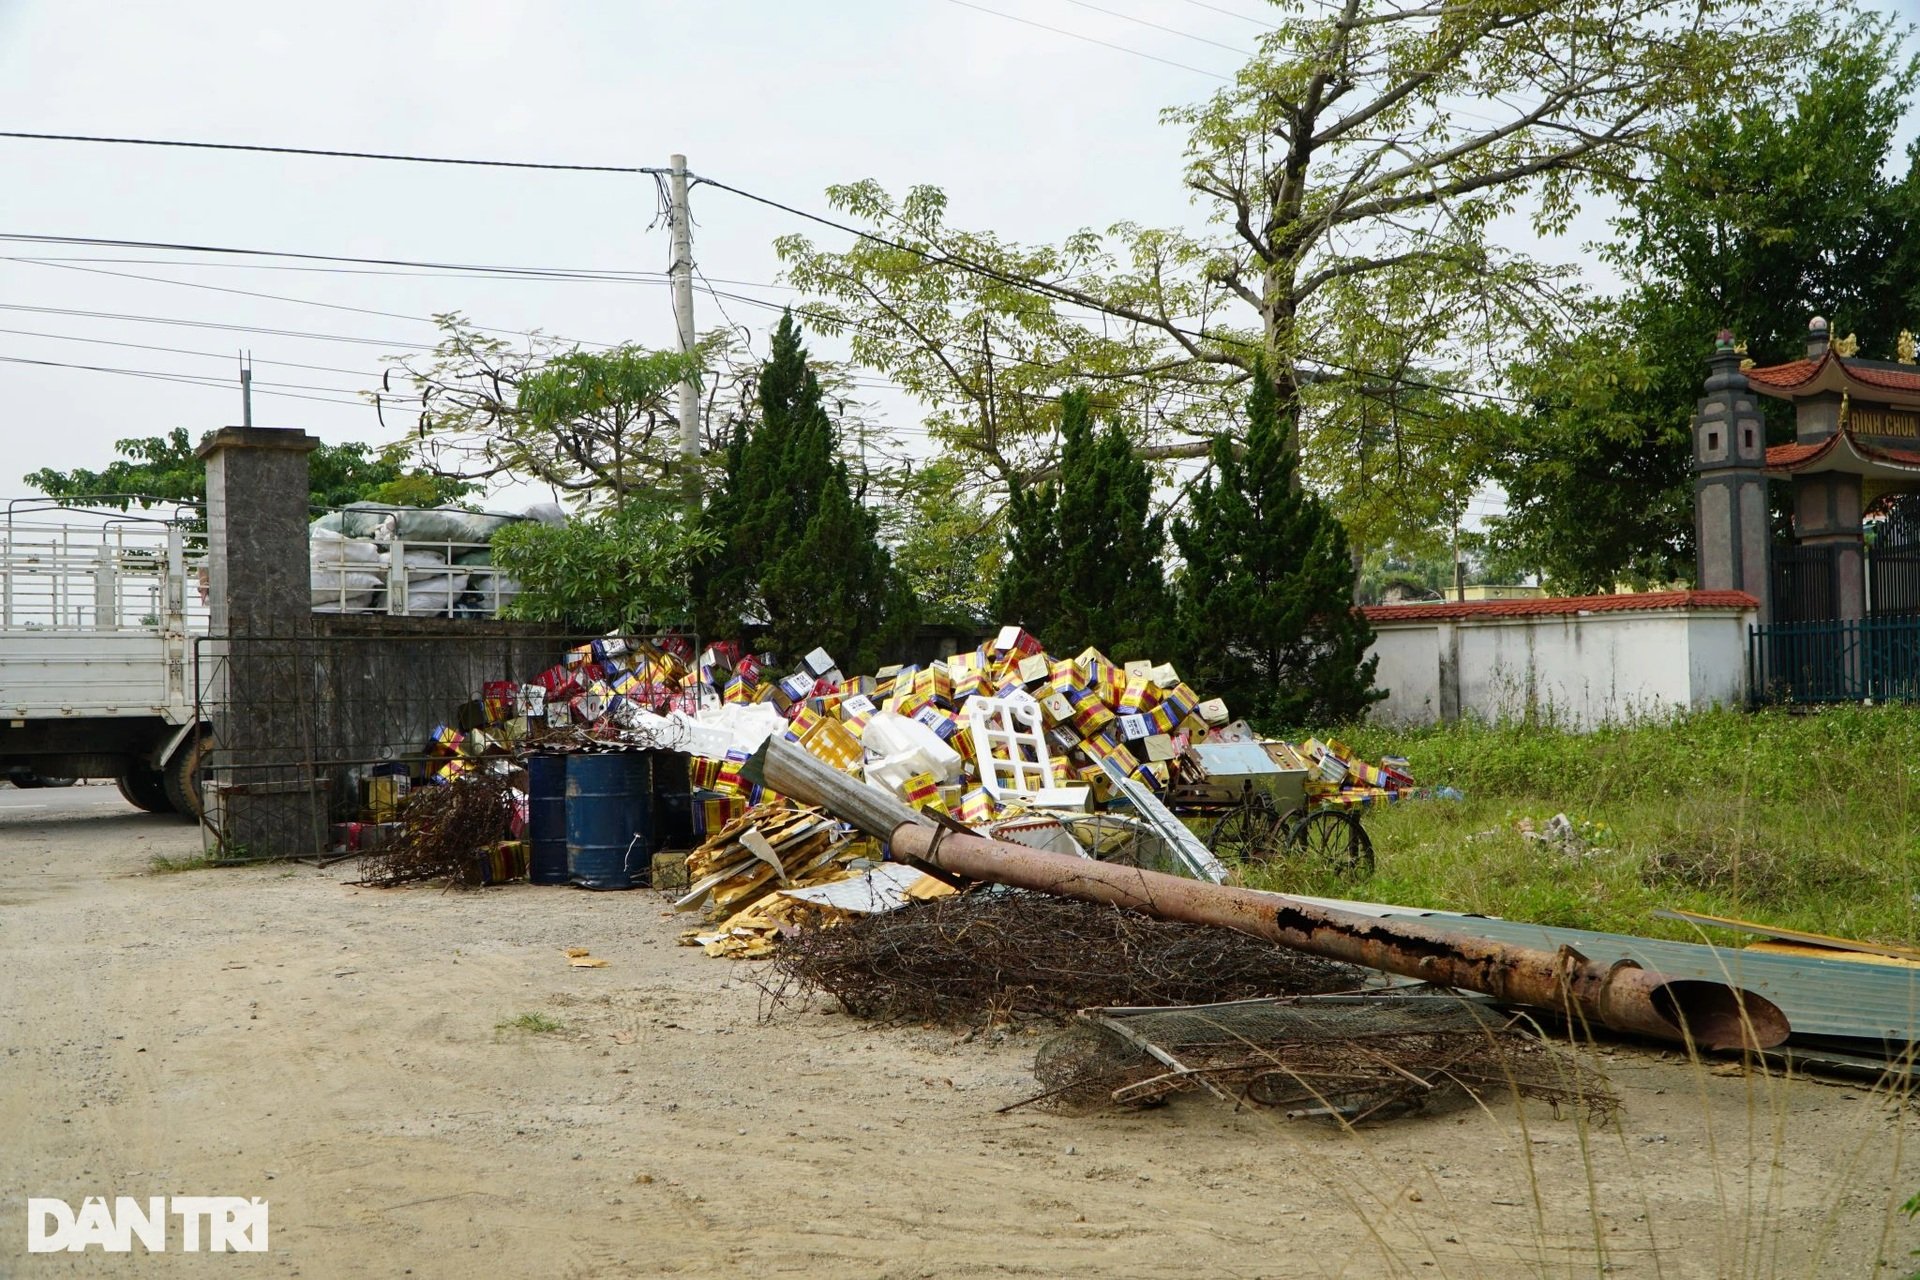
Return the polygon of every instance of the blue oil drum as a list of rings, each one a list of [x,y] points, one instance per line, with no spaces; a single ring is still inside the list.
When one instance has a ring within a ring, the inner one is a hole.
[[[652,853],[650,812],[652,793],[650,759],[642,752],[571,756],[566,763],[565,802],[568,879],[576,886],[600,890],[630,889],[650,882]]]
[[[652,796],[653,844],[656,850],[692,850],[697,844],[689,757],[684,754],[664,751],[652,753]]]
[[[567,884],[569,878],[567,844],[566,797],[566,757],[559,755],[534,755],[527,759],[529,797],[528,836],[530,847],[529,879],[532,883],[548,885]]]

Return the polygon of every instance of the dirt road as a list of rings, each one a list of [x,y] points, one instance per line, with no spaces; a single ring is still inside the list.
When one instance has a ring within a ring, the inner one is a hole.
[[[196,852],[194,831],[128,811],[108,790],[0,796],[0,1275],[601,1276],[647,1275],[1426,1276],[1871,1276],[1920,1241],[1892,1208],[1920,1179],[1897,1168],[1911,1127],[1863,1089],[1714,1073],[1653,1053],[1625,1050],[1600,1060],[1627,1100],[1620,1128],[1600,1131],[1511,1105],[1416,1118],[1352,1136],[1189,1098],[1155,1113],[1087,1119],[994,1109],[1030,1090],[1031,1035],[958,1041],[949,1032],[873,1030],[833,1011],[783,1012],[764,1024],[749,971],[674,945],[681,925],[651,893],[601,894],[521,886],[472,894],[354,889],[350,870],[273,867],[152,875],[149,859]],[[27,1196],[261,1195],[271,1202],[270,1253],[233,1257],[25,1253]],[[606,968],[569,969],[565,946],[589,946]],[[562,1026],[544,1033],[513,1025],[526,1013]]]

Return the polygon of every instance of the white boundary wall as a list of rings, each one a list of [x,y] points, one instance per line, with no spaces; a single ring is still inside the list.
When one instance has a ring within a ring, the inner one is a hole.
[[[1748,628],[1757,621],[1757,609],[1742,607],[1613,608],[1602,610],[1515,614],[1474,611],[1470,603],[1441,618],[1437,607],[1412,606],[1421,616],[1393,617],[1393,607],[1366,610],[1377,636],[1370,652],[1380,658],[1374,684],[1389,695],[1371,711],[1375,721],[1406,724],[1449,722],[1464,716],[1495,722],[1537,717],[1576,730],[1720,705],[1741,705],[1746,697]]]

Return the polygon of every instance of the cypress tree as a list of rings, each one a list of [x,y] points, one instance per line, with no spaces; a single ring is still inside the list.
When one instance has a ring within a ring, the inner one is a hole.
[[[703,561],[697,586],[700,629],[712,636],[739,635],[747,624],[762,623],[767,644],[783,658],[793,659],[820,645],[850,669],[864,669],[898,648],[912,628],[916,612],[913,596],[878,539],[878,519],[853,499],[845,467],[837,458],[835,430],[825,411],[818,378],[808,366],[799,327],[788,312],[777,325],[759,386],[759,418],[730,440],[724,482],[709,504],[703,522],[719,545]]]
[[[1182,673],[1197,687],[1227,700],[1230,709],[1269,728],[1335,724],[1355,718],[1382,694],[1371,686],[1377,659],[1365,656],[1374,633],[1352,604],[1354,574],[1344,528],[1318,496],[1294,486],[1296,463],[1270,380],[1262,369],[1255,369],[1244,452],[1239,456],[1225,439],[1215,441],[1209,470],[1192,498],[1187,519],[1175,519],[1172,535],[1185,561],[1176,576],[1176,626]]]
[[[1019,624],[1049,644],[1059,646],[1055,626],[1060,611],[1062,567],[1058,536],[1056,496],[1051,482],[1013,490],[1009,498],[1006,537],[1007,555],[990,602],[989,621]]]
[[[1161,557],[1164,538],[1161,522],[1150,514],[1154,480],[1123,431],[1113,423],[1096,431],[1091,397],[1082,390],[1062,395],[1062,445],[1058,479],[1025,493],[1015,492],[1009,506],[1008,560],[993,602],[997,618],[1020,622],[1057,652],[1072,653],[1091,644],[1119,661],[1147,655],[1169,605]]]

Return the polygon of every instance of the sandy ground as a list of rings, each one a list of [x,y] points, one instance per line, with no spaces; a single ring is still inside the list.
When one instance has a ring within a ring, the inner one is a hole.
[[[354,889],[349,867],[148,872],[149,858],[197,851],[194,830],[131,812],[106,788],[0,795],[0,1275],[245,1273],[300,1276],[949,1275],[1128,1276],[1893,1276],[1919,1239],[1892,1208],[1920,1179],[1898,1167],[1911,1124],[1865,1089],[1710,1072],[1653,1051],[1623,1050],[1599,1059],[1627,1100],[1620,1126],[1591,1133],[1536,1106],[1418,1117],[1352,1135],[1190,1098],[1149,1114],[1088,1118],[994,1109],[1030,1091],[1033,1035],[961,1040],[946,1031],[870,1029],[830,1009],[780,1013],[765,1023],[749,970],[674,945],[681,925],[652,893],[600,894],[526,886],[469,894]],[[267,1255],[26,1255],[26,1197],[262,1195],[272,1204]],[[609,960],[605,969],[569,969],[560,950],[578,944]],[[500,1029],[525,1012],[560,1020],[559,1034]]]

